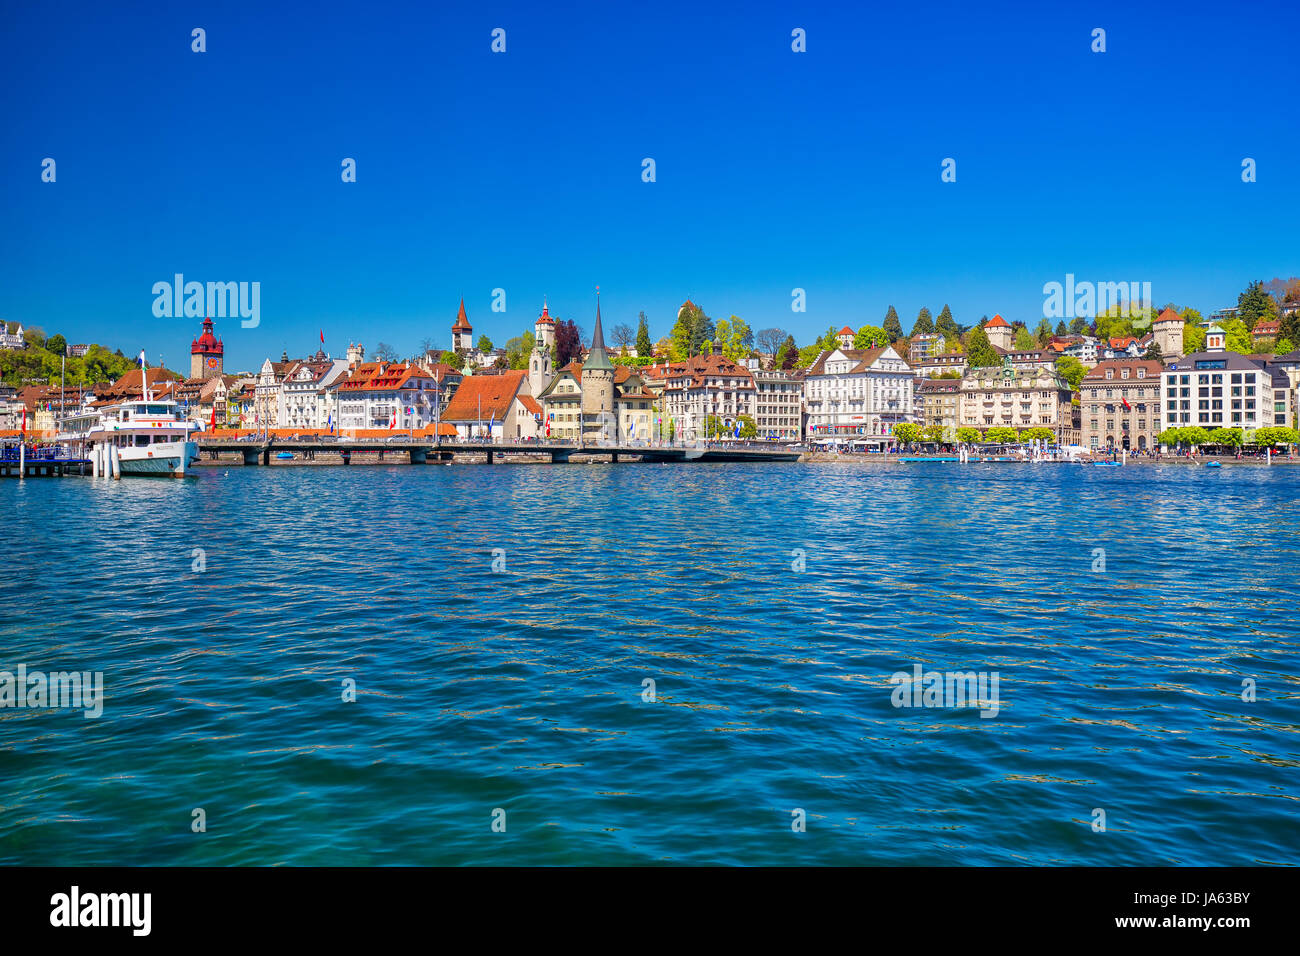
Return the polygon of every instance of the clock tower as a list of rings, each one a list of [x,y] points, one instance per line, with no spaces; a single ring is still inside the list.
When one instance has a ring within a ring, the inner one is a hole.
[[[217,339],[213,333],[213,324],[211,318],[204,318],[203,331],[200,337],[192,342],[191,355],[191,379],[207,379],[221,376],[223,372],[223,362],[224,350],[222,341]]]

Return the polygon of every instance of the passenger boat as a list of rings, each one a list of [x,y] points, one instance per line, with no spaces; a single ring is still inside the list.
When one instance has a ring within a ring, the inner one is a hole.
[[[61,421],[57,441],[72,448],[79,448],[91,461],[93,475],[117,478],[126,475],[154,475],[184,477],[199,455],[197,442],[190,436],[201,430],[201,424],[185,419],[177,402],[169,399],[153,400],[146,397],[71,416]]]

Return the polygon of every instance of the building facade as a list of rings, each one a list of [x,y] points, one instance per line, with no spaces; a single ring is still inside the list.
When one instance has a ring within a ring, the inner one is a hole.
[[[1208,429],[1221,428],[1242,428],[1248,441],[1254,429],[1273,423],[1273,381],[1271,373],[1262,365],[1243,355],[1225,349],[1226,333],[1215,324],[1206,331],[1206,351],[1184,356],[1168,364],[1163,374],[1163,404],[1164,428],[1200,426]]]
[[[1156,438],[1162,428],[1162,363],[1153,360],[1126,359],[1103,361],[1090,370],[1080,382],[1080,405],[1082,432],[1081,443],[1093,452],[1122,451],[1148,452],[1157,449]]]
[[[749,371],[753,384],[753,404],[752,413],[759,438],[790,442],[798,442],[802,437],[802,420],[803,416],[802,399],[803,383],[801,374],[779,369],[767,370],[751,367]]]
[[[913,421],[913,369],[889,346],[864,350],[838,349],[822,353],[808,370],[804,378],[804,397],[807,414],[807,436],[812,439],[837,436],[861,436],[877,439],[876,444],[888,445],[897,424]]]
[[[962,377],[959,409],[960,425],[984,430],[998,425],[1020,429],[1042,427],[1051,429],[1058,445],[1078,444],[1080,437],[1072,401],[1072,390],[1065,380],[1054,368],[1036,367],[1017,368],[1005,361],[1002,366],[971,369]]]

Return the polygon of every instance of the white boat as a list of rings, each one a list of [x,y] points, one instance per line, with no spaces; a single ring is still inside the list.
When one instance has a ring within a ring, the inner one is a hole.
[[[177,402],[169,399],[153,400],[146,399],[128,401],[97,410],[89,410],[62,420],[56,440],[89,457],[95,476],[152,475],[184,477],[192,464],[199,459],[198,444],[190,437],[202,429],[201,425],[184,417]]]

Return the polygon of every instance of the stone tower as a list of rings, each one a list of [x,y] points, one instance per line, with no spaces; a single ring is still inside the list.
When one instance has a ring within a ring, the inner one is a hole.
[[[543,311],[535,323],[535,344],[531,352],[528,376],[531,394],[535,396],[541,395],[553,378],[551,350],[555,340],[555,322],[549,315],[545,299]]]
[[[616,440],[618,436],[614,412],[614,369],[607,355],[603,335],[599,296],[597,290],[597,312],[591,347],[587,359],[583,364],[581,375],[582,418],[583,438],[587,441]]]
[[[459,307],[457,319],[452,328],[452,341],[453,351],[461,352],[473,349],[472,328],[468,321],[462,296]]]
[[[1153,333],[1155,342],[1159,347],[1162,358],[1166,361],[1181,357],[1183,353],[1183,338],[1184,322],[1180,315],[1171,309],[1165,309],[1153,323]]]
[[[214,336],[212,319],[204,317],[203,332],[199,338],[192,341],[190,379],[207,379],[221,376],[223,372],[224,347],[222,342]]]
[[[1013,343],[1012,327],[998,313],[986,323],[984,328],[991,345],[1004,351],[1011,351]]]
[[[347,360],[349,367],[354,368],[363,363],[365,351],[363,345],[360,343],[353,344],[349,343],[347,351]]]

